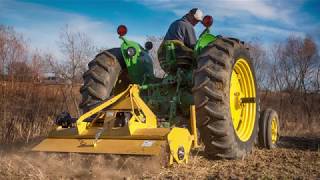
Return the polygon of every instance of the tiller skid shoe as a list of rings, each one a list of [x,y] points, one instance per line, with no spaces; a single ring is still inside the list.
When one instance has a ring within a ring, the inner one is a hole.
[[[170,165],[175,161],[176,163],[188,162],[189,155],[191,148],[198,146],[197,139],[197,134],[195,112],[194,106],[190,107],[190,114],[191,132],[186,128],[173,127],[171,128],[159,128],[157,124],[157,117],[144,102],[139,95],[139,85],[130,85],[126,90],[92,109],[78,118],[72,126],[70,117],[62,121],[57,129],[51,132],[48,137],[32,149],[34,151],[57,152],[97,153],[144,155],[167,156]]]

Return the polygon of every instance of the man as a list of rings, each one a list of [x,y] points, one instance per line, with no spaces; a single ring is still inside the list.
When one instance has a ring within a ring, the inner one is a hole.
[[[201,10],[197,8],[193,8],[184,16],[181,19],[177,20],[171,24],[164,38],[164,40],[178,40],[184,43],[184,45],[192,49],[193,49],[195,45],[197,40],[194,28],[195,25],[202,20],[202,18],[203,14]]]

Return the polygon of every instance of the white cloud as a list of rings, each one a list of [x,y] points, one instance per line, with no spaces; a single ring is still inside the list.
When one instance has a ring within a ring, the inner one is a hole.
[[[248,24],[244,26],[247,28],[245,29],[253,29],[256,33],[260,33],[271,34],[284,37],[289,37],[287,36],[292,35],[304,37],[305,35],[305,33],[298,31],[291,30],[279,28],[268,26],[260,25]]]
[[[319,43],[320,41],[315,32],[320,28],[316,28],[318,25],[311,21],[310,15],[302,10],[304,0],[292,1],[262,0],[203,0],[189,1],[187,2],[183,0],[168,1],[158,0],[139,0],[139,2],[150,8],[159,10],[172,12],[180,17],[186,13],[192,8],[197,7],[203,10],[205,14],[211,14],[214,18],[213,32],[217,34],[223,34],[239,38],[245,40],[249,40],[257,37],[263,39],[263,42],[270,44],[286,38],[290,35],[294,35],[303,37],[307,34],[310,34],[314,36]],[[200,31],[204,28],[196,26],[196,30]]]
[[[119,47],[121,42],[116,32],[116,26],[110,23],[94,20],[79,14],[64,12],[58,9],[52,8],[45,6],[34,4],[10,1],[4,1],[0,7],[0,20],[2,19],[9,22],[9,25],[13,25],[17,32],[22,33],[26,39],[30,42],[32,48],[45,52],[50,52],[59,58],[63,57],[58,46],[58,42],[62,28],[67,24],[72,31],[78,31],[84,33],[93,41],[95,46],[106,48]],[[145,37],[137,36],[132,35],[130,39],[143,43],[145,41]]]
[[[187,2],[182,0],[171,1],[157,0],[148,1],[150,0],[140,0],[140,2],[152,8],[169,10],[175,13],[180,16],[186,13],[189,8],[197,7],[204,10],[205,13],[212,14],[218,18],[233,17],[238,19],[244,16],[249,15],[259,18],[270,20],[280,20],[287,23],[291,23],[290,13],[291,13],[289,4],[284,7],[283,8],[282,4],[276,6],[272,1],[248,0],[219,0],[215,1],[209,0],[203,0],[191,1]]]
[[[253,37],[261,37],[268,42],[283,39],[292,34],[303,36],[307,32],[314,32],[311,34],[316,34],[319,29],[313,30],[317,25],[312,24],[311,28],[304,24],[298,23],[302,18],[305,22],[306,17],[300,17],[297,9],[299,5],[296,1],[292,2],[276,1],[240,0],[220,0],[216,1],[208,0],[200,0],[187,2],[183,0],[169,1],[171,0],[140,0],[139,2],[144,4],[149,7],[166,11],[170,11],[180,16],[186,13],[190,8],[197,7],[201,8],[207,14],[214,15],[215,21],[213,28],[214,33],[227,35],[237,37],[244,40],[249,40]],[[116,33],[116,26],[108,22],[96,20],[80,14],[70,13],[54,8],[36,4],[11,1],[0,1],[0,22],[5,24],[14,26],[17,31],[23,33],[25,37],[29,40],[33,48],[37,48],[45,52],[49,51],[60,57],[62,56],[57,43],[61,29],[67,24],[75,31],[80,31],[87,34],[94,42],[96,46],[109,48],[119,46],[121,42]],[[130,39],[137,41],[142,44],[146,37],[129,34]],[[200,32],[204,28],[199,26],[195,28]],[[163,26],[160,21],[156,26]]]

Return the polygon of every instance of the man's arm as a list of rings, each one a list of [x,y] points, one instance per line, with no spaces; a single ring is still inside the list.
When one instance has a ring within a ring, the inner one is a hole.
[[[164,40],[177,40],[184,41],[184,31],[181,27],[181,23],[176,21],[175,22],[171,24],[164,38]]]
[[[185,45],[190,48],[193,49],[196,43],[197,39],[194,28],[192,27],[194,26],[188,25],[184,27],[186,28],[185,29],[184,32],[185,30],[184,34],[185,32],[184,41]]]

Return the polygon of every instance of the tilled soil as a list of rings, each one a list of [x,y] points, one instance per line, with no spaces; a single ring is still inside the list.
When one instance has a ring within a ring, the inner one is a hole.
[[[165,168],[161,168],[157,162],[157,158],[126,156],[128,157],[118,156],[89,155],[69,154],[54,154],[36,153],[4,151],[0,152],[0,179],[320,179],[320,139],[314,138],[313,139],[307,138],[283,137],[280,142],[280,147],[276,149],[271,150],[255,148],[252,154],[245,158],[240,160],[211,160],[206,157],[201,149],[193,151],[188,164],[176,164],[171,167]]]
[[[252,155],[242,160],[217,160],[211,161],[202,156],[192,156],[189,164],[185,165],[175,165],[173,168],[163,169],[157,177],[158,178],[190,179],[242,179],[246,178],[251,179],[289,179],[295,178],[300,179],[320,179],[320,152],[298,150],[294,149],[289,149],[279,148],[281,149],[269,150],[264,150],[256,149]]]

